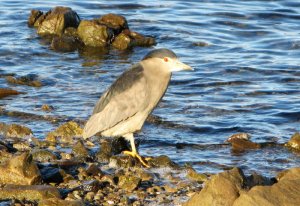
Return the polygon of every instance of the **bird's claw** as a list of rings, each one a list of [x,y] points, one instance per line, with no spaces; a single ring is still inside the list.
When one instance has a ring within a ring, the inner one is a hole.
[[[137,158],[141,163],[144,167],[149,168],[151,167],[143,160],[143,159],[138,153],[130,151],[124,151],[123,153],[126,155],[132,156],[133,158]],[[148,158],[145,159],[148,160]]]

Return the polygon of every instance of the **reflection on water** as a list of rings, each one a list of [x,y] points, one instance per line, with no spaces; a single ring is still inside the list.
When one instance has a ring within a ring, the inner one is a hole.
[[[164,47],[174,50],[181,59],[195,68],[195,72],[183,72],[174,74],[172,82],[163,100],[154,112],[161,120],[147,123],[138,137],[142,139],[141,154],[167,154],[175,161],[182,164],[191,163],[201,172],[216,172],[228,167],[241,166],[249,171],[253,170],[271,175],[281,169],[299,165],[299,156],[280,146],[269,147],[240,154],[233,154],[228,145],[223,145],[224,140],[233,133],[246,132],[252,135],[254,141],[260,142],[277,141],[281,143],[286,142],[293,133],[300,129],[300,67],[299,62],[300,48],[299,23],[300,15],[297,9],[300,4],[291,0],[261,1],[188,1],[173,0],[167,1],[119,1],[102,2],[92,0],[88,1],[71,1],[62,0],[45,4],[43,1],[33,3],[5,0],[0,2],[0,44],[0,87],[10,87],[26,94],[2,99],[0,104],[7,111],[13,111],[37,116],[46,114],[38,108],[45,103],[54,106],[55,110],[46,115],[62,118],[59,120],[74,119],[84,120],[89,116],[95,103],[103,91],[110,85],[113,80],[132,64],[140,60],[151,48],[136,48],[128,52],[94,50],[65,53],[57,53],[49,49],[49,45],[35,34],[35,30],[27,27],[27,19],[31,9],[47,10],[58,5],[72,7],[84,19],[90,19],[106,13],[116,13],[126,16],[132,29],[143,34],[155,36],[157,40],[157,48]],[[24,118],[17,115],[8,116],[2,112],[0,118],[1,122],[15,122],[29,126],[37,137],[43,138],[45,134],[58,125],[39,118]],[[16,85],[8,85],[4,77],[10,73],[20,76],[34,74],[46,83],[38,88]],[[187,144],[179,148],[178,144]]]

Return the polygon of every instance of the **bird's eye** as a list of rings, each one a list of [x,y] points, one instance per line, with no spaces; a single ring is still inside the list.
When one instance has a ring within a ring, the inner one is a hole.
[[[164,57],[164,61],[167,62],[170,60],[166,57]]]

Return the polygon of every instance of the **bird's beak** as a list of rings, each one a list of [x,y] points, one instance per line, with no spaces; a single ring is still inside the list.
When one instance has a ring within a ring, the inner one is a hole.
[[[181,62],[177,60],[175,63],[175,67],[179,70],[176,71],[185,70],[193,70],[193,68],[188,65]]]

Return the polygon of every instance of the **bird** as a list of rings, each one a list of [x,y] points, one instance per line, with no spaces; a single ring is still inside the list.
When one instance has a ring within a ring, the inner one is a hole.
[[[164,95],[167,89],[173,72],[184,70],[194,70],[190,66],[181,62],[173,51],[163,48],[155,49],[146,54],[142,60],[134,65],[119,76],[103,94],[98,101],[95,106],[92,114],[85,125],[83,132],[83,138],[86,139],[98,133],[99,134],[104,137],[123,137],[130,142],[131,147],[131,151],[124,151],[123,153],[138,159],[144,167],[150,167],[146,161],[141,157],[136,149],[134,139],[134,133],[141,130],[147,118],[158,104]]]

